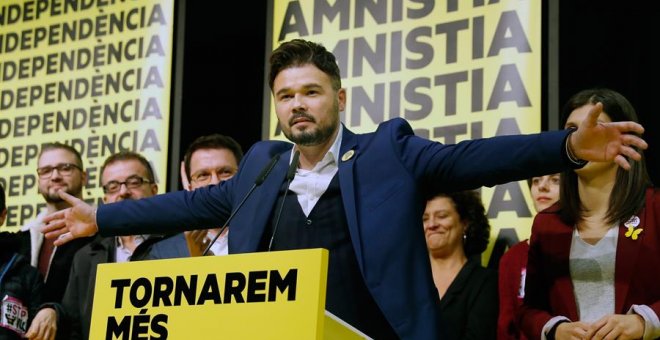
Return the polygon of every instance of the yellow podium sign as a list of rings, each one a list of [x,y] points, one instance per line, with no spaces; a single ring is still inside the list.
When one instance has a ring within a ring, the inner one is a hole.
[[[97,273],[90,335],[92,339],[318,339],[340,338],[332,334],[342,334],[342,339],[351,338],[359,339],[364,337],[347,327],[330,319],[324,313],[328,258],[328,251],[324,249],[301,250],[200,257],[122,263],[100,264]]]

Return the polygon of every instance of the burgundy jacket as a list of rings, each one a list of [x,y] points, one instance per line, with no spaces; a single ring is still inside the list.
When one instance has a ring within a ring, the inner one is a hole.
[[[533,226],[527,268],[526,289],[524,302],[518,313],[519,320],[522,330],[529,339],[539,339],[544,325],[554,316],[564,316],[574,321],[579,320],[575,297],[569,270],[569,257],[573,227],[565,224],[560,219],[556,205],[536,215]],[[647,189],[645,206],[635,215],[641,220],[638,227],[643,229],[636,240],[625,236],[627,229],[622,223],[619,227],[619,234],[616,253],[615,276],[615,314],[625,314],[633,304],[650,306],[659,317],[660,315],[660,191],[656,189]]]

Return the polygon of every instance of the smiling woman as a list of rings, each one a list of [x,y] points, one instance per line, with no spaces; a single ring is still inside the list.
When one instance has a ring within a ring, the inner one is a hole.
[[[454,193],[437,195],[428,201],[423,217],[423,226],[430,258],[433,277],[440,299],[441,321],[446,334],[452,339],[495,339],[498,306],[497,297],[497,276],[495,272],[481,266],[481,254],[486,248],[490,234],[490,226],[479,194],[475,191],[464,191]]]

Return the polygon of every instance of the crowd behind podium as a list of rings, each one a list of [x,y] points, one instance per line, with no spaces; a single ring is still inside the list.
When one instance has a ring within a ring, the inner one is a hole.
[[[423,263],[408,264],[425,269],[423,286],[436,287],[430,299],[418,306],[428,315],[437,315],[436,325],[426,325],[429,331],[410,328],[391,318],[395,313],[382,296],[372,296],[374,282],[365,277],[367,271],[355,263],[356,254],[350,242],[350,220],[340,224],[341,247],[331,251],[330,276],[347,274],[358,287],[339,287],[329,283],[329,304],[335,296],[356,296],[373,314],[357,315],[347,312],[375,338],[414,338],[413,334],[437,334],[446,339],[610,339],[653,339],[660,336],[660,292],[656,268],[660,267],[660,235],[656,226],[660,219],[660,193],[652,186],[644,162],[641,143],[632,136],[639,130],[632,125],[623,127],[631,136],[607,137],[620,142],[611,144],[616,156],[591,155],[572,148],[574,135],[586,128],[597,130],[601,126],[620,126],[617,122],[638,121],[634,109],[624,97],[609,89],[590,89],[575,94],[566,105],[561,120],[567,133],[543,136],[560,142],[564,150],[562,174],[530,177],[530,188],[537,212],[529,239],[511,248],[524,250],[505,254],[499,272],[482,267],[481,256],[488,243],[490,228],[480,196],[474,190],[427,191],[425,209],[415,220],[421,221],[405,240],[406,247],[425,239],[426,249],[412,249],[410,254],[426,253]],[[20,311],[2,319],[0,338],[61,339],[88,338],[95,267],[98,263],[117,262],[203,255],[202,249],[215,249],[208,255],[222,255],[232,251],[231,234],[241,239],[244,229],[214,228],[201,232],[143,233],[156,228],[147,224],[130,236],[100,236],[95,232],[105,225],[93,225],[93,232],[64,229],[58,238],[43,234],[55,232],[54,221],[73,211],[85,212],[82,189],[87,179],[80,154],[73,147],[55,142],[43,145],[38,160],[39,191],[46,202],[46,210],[16,233],[2,233],[2,311]],[[441,154],[446,147],[413,137],[406,124],[399,121],[384,124],[373,136],[356,136],[337,122],[338,112],[344,110],[346,99],[334,57],[321,46],[299,40],[283,45],[272,60],[270,84],[285,135],[294,142],[302,157],[294,179],[279,189],[275,206],[298,207],[302,221],[288,215],[289,222],[322,221],[323,212],[346,217],[341,201],[342,184],[338,164],[354,162],[360,147],[375,147],[363,141],[399,140],[408,151],[431,149]],[[181,168],[185,190],[202,190],[202,195],[220,195],[237,184],[230,180],[240,167],[249,173],[251,159],[267,160],[275,151],[291,155],[279,170],[283,174],[293,158],[291,143],[259,144],[243,163],[240,147],[206,145],[188,152]],[[108,157],[101,171],[101,184],[108,209],[119,209],[139,199],[157,205],[169,198],[192,197],[182,193],[156,198],[157,186],[149,161],[139,154],[127,150]],[[293,234],[289,223],[278,226],[278,217],[255,250],[263,251],[264,240],[276,238],[279,249],[311,245],[310,240],[282,238]],[[555,164],[528,155],[530,164]],[[324,188],[316,195],[307,195],[318,182]],[[6,212],[3,192],[0,208],[2,222]],[[424,161],[453,160],[444,154]],[[163,254],[163,243],[166,249],[179,249],[175,254]],[[477,148],[479,141],[456,147]],[[343,149],[344,143],[356,143],[352,150]],[[405,152],[398,156],[404,163],[409,161]],[[345,312],[350,306],[339,305],[333,307]],[[314,117],[311,110],[320,109],[322,113]],[[583,161],[584,155],[600,161]],[[337,235],[325,234],[322,242]],[[372,264],[376,271],[389,269]],[[231,143],[229,136],[215,136]],[[505,137],[492,143],[507,143]]]

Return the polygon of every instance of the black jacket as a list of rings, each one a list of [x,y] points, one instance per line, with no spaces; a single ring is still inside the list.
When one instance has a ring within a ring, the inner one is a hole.
[[[43,281],[41,275],[29,262],[25,257],[15,252],[1,250],[0,257],[0,296],[2,299],[2,317],[0,317],[0,339],[23,339],[16,331],[10,328],[14,327],[24,334],[27,331],[43,300]],[[27,317],[14,317],[18,314],[21,314],[27,310]],[[9,308],[16,313],[8,312]]]
[[[114,237],[102,237],[98,235],[91,242],[78,250],[73,258],[68,284],[62,302],[64,313],[63,318],[67,324],[68,339],[72,340],[79,339],[88,339],[91,324],[92,304],[94,297],[95,283],[98,264],[115,262],[116,245]],[[131,257],[131,261],[143,259],[152,243],[158,240],[160,236],[151,236],[138,246]]]

